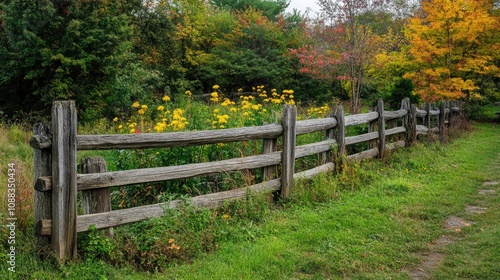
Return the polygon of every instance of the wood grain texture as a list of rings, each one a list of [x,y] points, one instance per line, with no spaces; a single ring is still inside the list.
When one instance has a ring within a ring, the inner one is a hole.
[[[393,111],[384,111],[384,116],[386,121],[392,120],[394,119],[401,118],[407,115],[408,114],[408,110],[404,109],[399,109],[401,110]]]
[[[181,132],[157,133],[124,134],[102,135],[78,135],[78,150],[84,150],[121,149],[158,148],[163,147],[180,147],[221,143],[269,138],[276,138],[282,134],[282,126],[275,124],[270,124],[261,126],[199,131]]]
[[[76,173],[77,175],[77,154],[76,139],[77,123],[76,108],[74,102],[70,101],[59,101],[54,103],[52,110],[52,131],[53,135],[52,158],[52,181],[53,185],[52,192],[52,248],[56,258],[62,262],[69,260],[76,260],[77,256],[76,224],[77,208]]]
[[[377,103],[377,111],[379,116],[378,119],[379,136],[378,141],[379,147],[378,145],[379,155],[380,159],[385,157],[385,149],[386,137],[385,128],[384,103],[382,99],[379,99]]]
[[[284,105],[283,110],[282,122],[283,128],[283,135],[282,137],[283,141],[282,160],[281,185],[280,196],[282,199],[286,199],[290,196],[293,186],[293,179],[295,163],[296,130],[296,118],[297,110],[295,106]]]
[[[365,124],[377,119],[379,117],[379,113],[377,112],[370,112],[368,113],[344,116],[345,122],[345,126],[347,127],[356,125]]]
[[[296,134],[299,135],[305,134],[318,131],[331,129],[335,128],[337,124],[337,120],[336,119],[332,117],[328,117],[328,118],[305,120],[297,121],[296,128]]]
[[[345,137],[345,143],[346,145],[350,145],[364,142],[374,140],[379,138],[379,131],[373,131],[375,132],[371,132],[355,136],[353,136]]]

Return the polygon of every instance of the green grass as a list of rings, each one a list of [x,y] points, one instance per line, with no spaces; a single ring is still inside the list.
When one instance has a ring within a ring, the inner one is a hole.
[[[185,230],[184,236],[192,235],[195,241],[208,235],[196,235],[191,233],[213,227],[220,236],[211,242],[216,248],[196,251],[189,260],[178,260],[163,263],[158,272],[140,272],[123,262],[82,261],[78,263],[60,266],[35,259],[29,232],[18,238],[25,246],[19,252],[17,278],[22,279],[207,279],[408,279],[404,270],[418,266],[420,256],[428,251],[428,244],[447,233],[456,241],[442,250],[446,256],[442,265],[432,272],[434,279],[499,279],[500,275],[497,265],[500,261],[499,223],[500,219],[498,186],[489,188],[496,188],[498,194],[490,196],[478,195],[484,181],[500,181],[500,126],[493,124],[477,124],[472,131],[444,146],[440,144],[419,145],[406,150],[399,150],[383,161],[373,160],[350,166],[337,176],[320,176],[310,181],[298,181],[291,201],[277,204],[272,211],[263,211],[264,203],[259,199],[250,210],[244,204],[232,205],[216,213],[203,212],[199,217],[189,211],[176,215],[175,222],[168,217],[162,220],[165,232],[180,227]],[[475,223],[459,232],[446,232],[443,222],[451,215],[459,216]],[[137,231],[137,235],[154,234],[166,243],[170,235],[158,232],[161,228],[151,226]],[[465,205],[475,205],[488,208],[485,214],[466,214]],[[227,223],[221,217],[225,213],[231,217]],[[188,240],[180,247],[189,245]],[[5,266],[2,258],[2,273]]]

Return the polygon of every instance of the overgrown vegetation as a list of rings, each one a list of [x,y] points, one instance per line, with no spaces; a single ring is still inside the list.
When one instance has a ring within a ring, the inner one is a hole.
[[[498,102],[498,31],[499,24],[498,5],[486,0],[434,0],[430,2],[413,1],[357,1],[354,6],[348,1],[317,1],[324,12],[318,15],[286,10],[287,0],[195,1],[182,0],[86,1],[81,0],[67,1],[46,0],[36,1],[11,0],[0,2],[0,119],[38,121],[46,116],[53,100],[76,100],[80,119],[91,124],[102,118],[113,119],[116,115],[130,115],[130,104],[137,100],[152,100],[167,95],[173,98],[182,97],[187,89],[197,95],[210,92],[212,85],[218,84],[224,92],[250,91],[253,85],[264,85],[269,88],[294,88],[298,99],[304,103],[324,102],[333,99],[350,100],[351,112],[381,97],[399,102],[403,97],[416,97],[413,92],[430,100],[466,97],[470,101]]]

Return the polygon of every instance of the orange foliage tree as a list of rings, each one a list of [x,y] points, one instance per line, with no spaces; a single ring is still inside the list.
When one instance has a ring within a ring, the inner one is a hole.
[[[493,1],[487,0],[426,0],[422,2],[421,12],[409,20],[406,27],[406,35],[410,42],[409,52],[412,58],[414,70],[406,73],[404,77],[412,80],[415,86],[414,92],[422,97],[426,101],[434,101],[442,99],[454,99],[479,97],[478,90],[478,81],[485,75],[499,76],[498,68],[495,64],[495,58],[500,50],[497,33],[500,28],[498,16],[492,15]]]

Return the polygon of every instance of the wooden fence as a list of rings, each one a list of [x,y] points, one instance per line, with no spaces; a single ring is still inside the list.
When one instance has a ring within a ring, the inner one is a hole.
[[[284,105],[281,124],[269,124],[261,126],[202,131],[104,135],[77,135],[77,114],[73,101],[58,101],[53,104],[51,127],[41,124],[35,125],[33,137],[30,142],[35,154],[35,234],[39,248],[50,247],[53,254],[61,261],[77,258],[77,233],[87,231],[91,224],[99,230],[164,215],[164,210],[178,207],[181,201],[174,201],[112,211],[108,203],[110,187],[156,182],[250,169],[263,169],[264,182],[232,190],[208,194],[190,198],[190,204],[198,208],[211,208],[219,206],[225,201],[244,197],[249,192],[277,192],[285,200],[293,190],[293,180],[297,178],[309,178],[320,173],[334,171],[337,159],[344,157],[354,160],[361,160],[376,157],[383,157],[387,149],[412,145],[420,134],[435,134],[444,140],[450,123],[460,109],[457,103],[441,102],[439,109],[429,103],[421,110],[404,99],[400,110],[387,112],[381,99],[374,112],[345,116],[341,106],[329,117],[318,119],[296,121],[296,106]],[[105,162],[87,163],[82,174],[77,174],[77,151],[84,150],[161,148],[191,146],[253,140],[263,140],[262,154],[211,162],[121,171],[106,171]],[[327,159],[326,163],[311,169],[295,173],[295,159],[322,153]],[[325,131],[325,139],[319,142],[296,146],[296,136],[318,131]],[[346,127],[367,124],[370,132],[360,135],[346,136]],[[355,154],[346,155],[346,146],[369,142],[369,149]],[[83,215],[77,215],[77,191],[82,191]],[[274,178],[274,168],[281,167],[280,178]],[[277,150],[277,139],[282,138],[282,150]],[[397,134],[401,140],[385,143]]]

